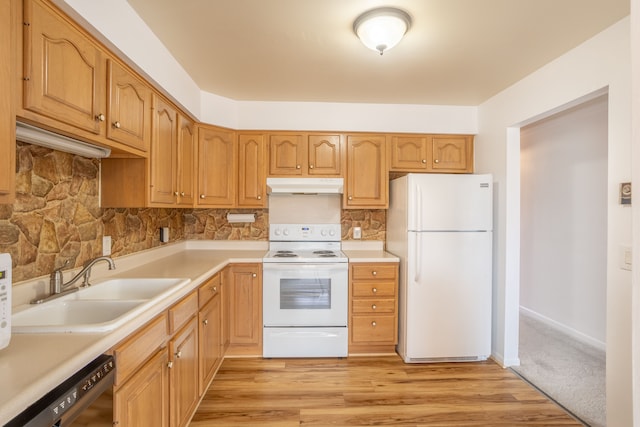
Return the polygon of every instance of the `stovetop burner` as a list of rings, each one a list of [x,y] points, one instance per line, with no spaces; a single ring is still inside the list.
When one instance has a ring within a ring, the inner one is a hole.
[[[293,253],[290,251],[277,251],[273,256],[277,258],[294,258],[298,256],[297,254]]]

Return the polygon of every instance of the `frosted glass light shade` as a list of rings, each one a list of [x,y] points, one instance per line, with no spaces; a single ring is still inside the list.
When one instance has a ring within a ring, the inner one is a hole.
[[[365,46],[372,50],[377,51],[382,55],[385,51],[390,49],[399,43],[409,28],[411,23],[411,18],[407,13],[399,9],[391,8],[378,8],[366,12],[358,17],[354,23],[354,31]]]

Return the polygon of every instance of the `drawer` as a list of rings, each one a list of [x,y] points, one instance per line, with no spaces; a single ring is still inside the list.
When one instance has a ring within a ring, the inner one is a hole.
[[[395,297],[396,293],[396,282],[354,282],[352,285],[352,297]]]
[[[366,315],[362,316],[352,316],[351,329],[351,343],[356,344],[396,344],[397,338],[397,324],[395,315],[382,315],[378,316],[372,315]]]
[[[202,308],[209,301],[218,293],[220,289],[221,279],[218,273],[208,280],[198,288],[198,296],[199,308]]]
[[[386,279],[395,279],[397,276],[398,264],[352,264],[351,267],[352,275],[352,279],[357,280]]]
[[[169,333],[170,335],[174,333],[184,325],[189,319],[195,315],[198,309],[198,292],[193,292],[168,310],[169,322]]]
[[[386,313],[395,313],[396,305],[396,299],[352,299],[352,313],[357,314]]]
[[[166,314],[163,313],[131,336],[124,342],[120,344],[115,348],[114,353],[116,360],[116,373],[115,384],[120,385],[146,361],[151,355],[155,354],[157,350],[164,345],[166,338]]]

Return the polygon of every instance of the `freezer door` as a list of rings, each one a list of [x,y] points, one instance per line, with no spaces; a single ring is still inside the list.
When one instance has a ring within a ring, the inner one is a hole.
[[[492,187],[492,176],[488,174],[480,175],[422,174],[410,174],[407,181],[408,189],[408,227],[409,231],[492,230],[492,208],[493,204]]]
[[[491,349],[492,256],[492,232],[423,232],[409,234],[409,255],[407,259],[406,295],[404,319],[406,352],[403,356],[406,361],[428,361],[432,359],[483,359],[490,355]]]

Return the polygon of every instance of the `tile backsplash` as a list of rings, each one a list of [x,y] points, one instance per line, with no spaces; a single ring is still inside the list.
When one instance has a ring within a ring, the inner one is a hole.
[[[269,213],[267,209],[261,210],[130,208],[99,208],[99,175],[100,161],[23,143],[17,143],[16,162],[16,202],[11,205],[0,205],[0,252],[11,253],[13,261],[13,281],[18,282],[45,275],[67,263],[67,268],[79,267],[88,260],[102,254],[102,236],[109,235],[112,239],[112,256],[116,257],[160,246],[158,228],[170,227],[170,241],[190,239],[199,240],[268,240]],[[341,210],[342,238],[346,240],[352,239],[352,227],[361,227],[363,240],[385,240],[386,210]],[[230,224],[226,218],[228,212],[239,213],[255,213],[256,222]]]

